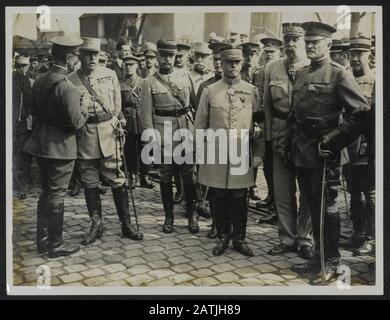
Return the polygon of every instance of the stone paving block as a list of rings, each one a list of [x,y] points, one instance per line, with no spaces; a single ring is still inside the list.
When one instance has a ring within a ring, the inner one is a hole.
[[[122,265],[123,264],[128,268],[132,266],[146,263],[146,262],[143,258],[139,257],[131,257],[122,261]]]
[[[176,284],[184,285],[182,284],[186,283],[190,283],[190,281],[194,279],[194,277],[188,274],[182,273],[184,274],[176,274],[172,276],[168,277],[168,279],[172,281]]]
[[[106,272],[110,274],[125,270],[127,269],[125,265],[118,263],[113,264],[107,265],[102,267]]]
[[[108,278],[111,280],[116,281],[129,279],[129,275],[127,273],[123,272],[116,272],[118,273],[114,273],[107,275],[107,279]]]
[[[150,262],[158,260],[164,259],[166,258],[164,254],[160,252],[153,252],[151,253],[150,253],[143,255],[143,259],[148,262]]]
[[[221,282],[224,283],[231,282],[237,280],[239,280],[239,276],[235,274],[232,272],[226,272],[219,274],[215,275],[215,278]]]
[[[83,280],[83,276],[79,273],[75,272],[76,273],[72,273],[64,275],[63,275],[59,277],[64,283],[68,283],[75,282]]]
[[[103,268],[93,268],[95,269],[91,269],[81,272],[81,273],[83,276],[88,278],[91,277],[96,277],[105,274],[105,272],[101,269]]]
[[[211,266],[212,264],[213,266],[213,262],[206,260],[202,260],[198,261],[193,261],[189,263],[191,265],[197,269],[202,268],[206,268]]]
[[[267,283],[267,281],[279,282],[283,282],[285,280],[282,277],[276,274],[270,273],[264,273],[266,274],[261,274],[257,275],[257,278]]]
[[[89,278],[84,281],[84,284],[88,286],[99,286],[103,285],[109,281],[109,279],[105,277],[101,276],[96,276],[98,277],[93,277]]]
[[[188,272],[194,269],[194,267],[188,264],[178,264],[180,265],[176,265],[170,268],[177,273],[183,273]]]
[[[215,286],[220,284],[220,282],[214,278],[212,277],[203,277],[205,278],[200,278],[193,280],[194,285],[199,286]]]
[[[113,254],[115,255],[105,255],[104,254],[103,259],[106,263],[111,264],[117,263],[123,261],[123,257],[122,256],[118,254]]]
[[[231,264],[227,263],[223,263],[215,265],[214,265],[209,268],[211,269],[217,273],[222,273],[228,271],[234,270],[235,268],[236,267]]]
[[[127,282],[124,280],[115,280],[117,281],[113,281],[105,282],[104,285],[106,287],[125,287],[127,286]]]
[[[87,263],[88,267],[90,268],[101,267],[106,265],[107,263],[102,259],[95,259],[97,260],[93,260]]]
[[[149,283],[148,286],[157,286],[155,287],[162,286],[174,286],[174,282],[168,279],[157,279],[159,280],[155,280]]]
[[[64,269],[62,268],[51,268],[50,272],[51,274],[51,276],[55,276],[64,275],[62,274],[66,273]]]
[[[157,270],[153,270],[147,273],[150,275],[154,278],[161,279],[161,278],[165,278],[170,276],[175,275],[175,272],[171,270],[167,269],[161,269]]]
[[[259,275],[259,271],[252,267],[242,267],[244,268],[239,268],[234,270],[234,272],[238,274],[241,277],[254,277],[258,275]]]
[[[81,282],[74,282],[70,283],[66,283],[62,285],[64,286],[77,287],[85,287],[85,284]]]
[[[152,269],[149,266],[145,265],[136,265],[131,267],[126,271],[131,275],[136,275],[146,273]]]
[[[215,272],[210,269],[209,269],[203,268],[205,269],[199,269],[190,271],[189,273],[193,275],[198,278],[205,277],[213,275],[215,275]]]
[[[71,273],[83,271],[87,269],[85,265],[79,264],[75,264],[73,265],[65,266],[64,269],[69,273]]]
[[[172,257],[184,255],[184,250],[178,249],[172,249],[168,250],[164,250],[164,254],[168,257]]]
[[[170,263],[175,264],[181,264],[190,262],[191,260],[187,258],[184,256],[175,256],[167,259]]]
[[[44,259],[40,258],[30,258],[32,259],[28,259],[21,262],[22,265],[25,266],[37,266],[45,264],[46,261]]]
[[[197,261],[199,260],[203,260],[208,258],[208,255],[202,252],[193,252],[191,253],[185,255],[185,256],[190,259],[193,260]]]
[[[168,261],[164,260],[157,260],[159,261],[154,261],[146,264],[148,264],[152,269],[160,269],[169,268],[171,264]]]
[[[250,278],[245,278],[240,280],[240,284],[243,286],[264,286],[265,284],[264,282],[257,278],[253,278],[249,277]]]
[[[268,264],[263,264],[259,265],[254,265],[253,267],[259,271],[261,273],[265,274],[277,271],[277,269],[275,267]]]
[[[130,250],[125,250],[123,254],[126,257],[131,257],[142,256],[144,253],[139,249],[134,249]]]
[[[164,243],[164,248],[167,249],[178,249],[182,248],[181,244],[177,242],[173,242],[165,244]]]
[[[279,261],[271,263],[274,266],[279,269],[280,269],[284,268],[282,269],[288,268],[292,266],[292,264],[284,260],[280,260],[282,261]]]

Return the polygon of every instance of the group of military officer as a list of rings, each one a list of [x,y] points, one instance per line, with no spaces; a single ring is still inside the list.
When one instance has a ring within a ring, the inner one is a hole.
[[[174,232],[174,204],[180,197],[184,197],[189,232],[199,232],[198,217],[205,200],[209,200],[213,224],[207,236],[218,239],[212,254],[221,256],[226,250],[231,239],[235,250],[246,256],[252,256],[253,252],[245,241],[249,198],[260,200],[256,206],[276,209],[265,222],[278,220],[279,242],[268,254],[275,255],[297,250],[308,262],[293,267],[301,275],[322,273],[322,279],[331,280],[336,275],[339,259],[340,220],[336,201],[341,167],[340,154],[348,146],[351,162],[348,186],[351,193],[351,212],[355,231],[350,244],[361,254],[372,252],[374,243],[375,199],[372,130],[364,131],[373,101],[375,78],[369,64],[371,40],[360,35],[349,42],[347,56],[340,55],[351,64],[334,62],[336,52],[345,53],[345,43],[332,43],[331,38],[336,29],[321,22],[283,23],[283,40],[272,37],[261,39],[264,48],[261,67],[258,62],[259,43],[244,42],[237,45],[216,40],[193,43],[192,68],[189,62],[190,45],[169,40],[159,40],[157,44],[145,43],[143,54],[136,53],[130,46],[121,45],[119,59],[110,68],[106,68],[107,56],[101,52],[100,39],[57,37],[52,40],[53,65],[48,72],[36,80],[32,90],[29,109],[37,124],[23,151],[38,158],[43,190],[38,202],[37,246],[39,252],[48,252],[49,257],[69,255],[79,250],[77,246],[65,245],[62,240],[64,207],[64,198],[77,160],[91,222],[90,230],[81,243],[87,246],[103,235],[103,223],[99,187],[102,177],[111,187],[117,212],[121,223],[123,236],[140,241],[144,236],[131,221],[130,215],[127,183],[134,184],[134,177],[140,170],[142,186],[154,188],[147,178],[149,168],[140,158],[143,143],[140,138],[142,130],[153,129],[160,133],[162,140],[154,136],[153,142],[164,152],[164,157],[175,158],[169,153],[180,141],[165,141],[164,125],[168,122],[174,129],[223,129],[229,134],[230,129],[249,130],[249,167],[245,174],[232,175],[235,165],[228,154],[227,163],[203,164],[164,162],[159,166],[161,195],[165,216],[163,233]],[[268,188],[268,197],[262,201],[258,197],[256,185],[257,169],[262,162]],[[296,196],[297,182],[300,192],[298,207]],[[176,184],[177,194],[173,195],[173,178]],[[220,147],[217,142],[214,146],[217,155]],[[240,145],[245,139],[238,139]],[[197,178],[194,182],[194,168]]]

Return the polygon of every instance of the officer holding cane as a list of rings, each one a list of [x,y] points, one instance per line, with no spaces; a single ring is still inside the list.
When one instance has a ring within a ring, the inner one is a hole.
[[[291,158],[296,168],[297,177],[300,190],[307,198],[310,204],[315,246],[314,257],[304,264],[293,266],[293,270],[302,275],[312,275],[314,283],[319,281],[323,283],[332,281],[336,276],[340,256],[339,249],[340,221],[336,199],[338,194],[340,158],[340,150],[348,144],[354,131],[361,125],[369,108],[368,104],[351,74],[338,64],[331,61],[329,54],[332,34],[337,31],[334,27],[320,22],[306,22],[301,25],[305,31],[305,40],[307,57],[311,60],[311,64],[299,70],[296,75],[296,81],[293,88],[292,107],[289,118],[289,127],[292,132],[291,148],[286,148],[287,156],[291,150]],[[339,124],[339,117],[344,107],[349,117]],[[321,278],[317,276],[321,270]]]

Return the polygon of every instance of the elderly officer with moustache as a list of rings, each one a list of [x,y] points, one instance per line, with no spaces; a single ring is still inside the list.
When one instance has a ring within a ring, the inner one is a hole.
[[[98,62],[101,43],[101,39],[86,37],[80,49],[81,68],[69,75],[69,80],[76,86],[80,93],[82,106],[87,108],[89,116],[86,124],[78,134],[77,139],[78,148],[77,152],[82,183],[84,187],[85,197],[89,214],[91,219],[91,229],[82,242],[85,246],[91,244],[103,235],[102,209],[99,186],[99,175],[101,174],[110,185],[112,190],[115,205],[121,224],[123,236],[135,240],[141,240],[144,236],[131,223],[125,175],[122,170],[121,147],[121,127],[118,117],[121,110],[121,98],[120,87],[117,76],[113,70],[99,66]]]
[[[265,73],[264,100],[263,99],[266,124],[266,138],[271,147],[273,162],[273,179],[275,202],[278,219],[278,230],[280,243],[270,250],[269,254],[276,255],[298,250],[301,257],[309,260],[312,256],[312,240],[310,234],[312,230],[309,204],[305,194],[301,194],[299,199],[300,207],[298,211],[296,195],[296,175],[294,167],[286,164],[284,149],[287,136],[287,120],[290,109],[296,73],[304,67],[310,64],[305,52],[304,30],[299,23],[283,23],[283,37],[285,57],[271,62],[266,66]]]
[[[64,206],[64,200],[71,177],[77,155],[76,130],[83,127],[88,117],[87,107],[80,105],[80,98],[77,88],[67,79],[68,67],[75,61],[74,56],[78,54],[78,48],[82,43],[81,39],[65,37],[57,37],[50,40],[53,44],[52,51],[54,62],[50,71],[36,80],[33,87],[31,101],[31,110],[37,121],[37,125],[23,150],[38,158],[42,184],[42,192],[39,198],[37,208],[37,252],[42,253],[48,252],[49,258],[54,258],[62,256],[67,256],[79,251],[79,246],[65,244],[63,240]]]
[[[135,181],[139,170],[140,178],[140,187],[150,189],[151,189],[155,186],[148,180],[148,166],[141,161],[141,156],[142,144],[140,139],[142,131],[139,116],[139,109],[141,101],[141,90],[143,79],[137,75],[138,65],[139,59],[130,52],[126,52],[122,57],[123,62],[124,76],[123,80],[120,83],[122,103],[122,110],[126,120],[126,125],[127,135],[125,145],[125,159],[130,176],[131,187],[135,189]]]
[[[211,78],[200,84],[196,98],[196,105],[199,105],[200,98],[202,94],[204,89],[210,85],[222,79],[223,71],[222,67],[221,54],[222,50],[232,49],[233,47],[229,44],[221,42],[213,42],[209,44],[209,46],[213,53],[213,65],[215,73],[215,77]],[[212,239],[216,238],[217,234],[216,226],[215,221],[215,205],[213,201],[212,191],[208,188],[207,197],[210,202],[210,211],[212,219],[212,223],[211,228],[208,233],[207,236]]]
[[[199,103],[195,121],[195,129],[204,129],[223,130],[229,138],[227,142],[229,146],[232,139],[236,139],[240,150],[241,145],[247,143],[249,154],[241,154],[241,159],[248,160],[250,164],[241,172],[232,173],[237,167],[233,162],[228,150],[219,139],[214,141],[215,146],[208,146],[209,139],[206,139],[205,151],[210,147],[216,156],[214,165],[207,163],[207,153],[205,157],[205,163],[200,165],[198,183],[212,188],[212,192],[215,209],[215,215],[217,231],[217,244],[213,251],[214,256],[223,254],[228,246],[230,240],[232,240],[234,249],[244,255],[253,257],[253,253],[245,241],[248,210],[248,188],[254,184],[253,168],[259,166],[263,154],[258,153],[261,149],[257,144],[257,137],[244,140],[242,129],[250,135],[253,131],[253,125],[257,115],[260,111],[258,91],[254,86],[241,79],[240,73],[243,61],[242,51],[238,49],[229,49],[221,52],[223,75],[222,79],[204,88]],[[223,161],[224,153],[228,163]],[[218,157],[222,153],[222,160]],[[252,144],[248,142],[254,140]]]
[[[164,160],[171,158],[167,163],[163,162],[160,166],[160,189],[165,215],[165,221],[162,229],[164,233],[172,233],[174,230],[174,205],[173,198],[172,177],[179,172],[183,180],[183,187],[186,206],[186,211],[188,219],[188,230],[192,233],[199,233],[198,218],[193,206],[194,194],[194,185],[192,180],[193,172],[193,164],[186,163],[180,164],[176,164],[173,152],[180,142],[174,141],[171,136],[166,141],[164,133],[165,122],[171,125],[173,134],[179,129],[187,129],[192,130],[193,126],[192,112],[191,107],[195,102],[194,85],[189,77],[174,68],[175,55],[177,50],[177,42],[170,40],[160,40],[157,42],[159,70],[156,74],[145,79],[143,85],[142,90],[140,114],[142,123],[143,130],[152,129],[158,131],[161,137],[161,144],[158,145]],[[170,150],[169,145],[173,148]]]
[[[271,213],[267,216],[258,220],[258,223],[272,223],[277,220],[275,211],[274,200],[273,168],[272,151],[272,147],[269,141],[265,143],[265,154],[263,164],[263,172],[266,180],[268,192],[267,196],[264,200],[260,200],[257,189],[257,184],[252,189],[251,187],[250,196],[252,200],[259,200],[256,204],[256,208],[267,208]],[[252,83],[257,86],[259,93],[261,110],[264,110],[263,105],[263,99],[265,76],[265,68],[268,63],[280,57],[280,47],[283,43],[280,39],[272,37],[261,38],[260,42],[263,43],[264,65],[257,68],[253,75]],[[258,126],[265,132],[264,114],[263,112]],[[255,172],[255,182],[257,179],[257,174],[258,170],[256,167]]]
[[[213,77],[214,74],[210,67],[211,62],[210,59],[212,52],[212,50],[208,48],[208,43],[202,42],[195,42],[193,46],[193,59],[194,61],[193,68],[190,73],[194,83],[195,83],[195,94],[197,94],[200,84],[205,81]]]
[[[375,171],[370,170],[367,151],[368,147],[367,138],[365,135],[360,135],[352,144],[348,146],[348,151],[350,162],[350,171],[351,216],[354,232],[350,240],[350,248],[354,248],[354,255],[363,255],[372,253],[374,250],[375,228]],[[349,51],[352,70],[356,81],[360,87],[361,91],[371,106],[372,102],[372,95],[375,84],[375,76],[369,65],[371,41],[368,37],[359,34],[351,39]],[[364,194],[365,201],[363,202],[361,198],[361,193]]]
[[[326,283],[332,281],[336,275],[340,257],[339,248],[340,226],[340,219],[336,199],[338,194],[340,158],[340,150],[351,142],[351,136],[365,120],[369,106],[357,83],[345,68],[332,61],[329,56],[332,33],[336,32],[335,27],[319,22],[306,22],[301,25],[305,31],[306,55],[311,61],[310,65],[301,69],[297,73],[293,89],[292,104],[289,119],[289,126],[292,130],[291,148],[287,147],[286,152],[291,152],[291,158],[295,166],[300,192],[309,200],[315,245],[314,256],[306,263],[293,266],[293,270],[302,275],[312,275],[313,284],[319,282]],[[341,124],[339,119],[343,108],[348,115]],[[322,238],[321,225],[324,229]],[[321,278],[317,277],[321,270]]]

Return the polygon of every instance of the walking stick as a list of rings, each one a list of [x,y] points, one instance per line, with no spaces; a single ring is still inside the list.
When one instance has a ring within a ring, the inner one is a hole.
[[[124,170],[125,178],[125,182],[126,188],[130,191],[130,195],[132,203],[136,225],[137,231],[139,231],[138,215],[136,210],[134,197],[132,189],[129,185],[128,181],[129,177],[127,165],[126,160],[124,153],[124,146],[125,132],[121,126],[119,122],[117,125],[117,130],[118,134],[117,138],[119,139],[120,147],[120,154],[122,159]]]
[[[326,203],[325,199],[326,181],[327,159],[326,161],[326,157],[324,160],[323,171],[322,183],[321,198],[320,220],[320,252],[321,272],[321,276],[322,282],[325,282],[325,258],[324,237],[324,229],[325,211]]]
[[[350,213],[347,199],[346,188],[345,177],[343,175],[343,169],[341,166],[341,172],[340,176],[342,185],[344,198],[346,210],[347,216],[350,217]]]

